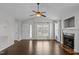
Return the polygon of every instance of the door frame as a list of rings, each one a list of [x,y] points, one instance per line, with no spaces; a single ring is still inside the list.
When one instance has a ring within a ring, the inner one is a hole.
[[[54,21],[54,36],[55,34],[55,23],[58,22],[59,26],[58,25],[59,31],[58,29],[59,39],[60,41],[57,42],[60,42],[61,44],[61,38],[62,40],[61,36],[61,32],[62,28],[61,24],[61,20],[56,20],[58,21]],[[58,41],[56,39],[54,40]]]

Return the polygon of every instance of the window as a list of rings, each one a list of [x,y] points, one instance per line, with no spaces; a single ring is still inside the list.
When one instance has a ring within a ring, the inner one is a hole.
[[[30,24],[30,38],[32,38],[32,24]]]
[[[48,39],[50,31],[49,27],[49,23],[38,23],[37,26],[37,38],[38,38],[45,39],[43,38]]]

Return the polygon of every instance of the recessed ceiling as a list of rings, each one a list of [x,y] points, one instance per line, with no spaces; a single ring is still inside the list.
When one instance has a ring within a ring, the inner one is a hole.
[[[36,10],[37,9],[36,6],[38,6],[34,3],[0,3],[0,10],[2,10],[2,11],[7,13],[13,17],[17,19],[26,19],[32,17],[28,15],[34,14],[33,13],[32,10]],[[79,11],[79,4],[77,3],[41,3],[40,6],[40,10],[42,11],[46,11],[46,15],[51,18],[56,18],[61,16],[61,14],[64,14],[68,12],[75,12]]]

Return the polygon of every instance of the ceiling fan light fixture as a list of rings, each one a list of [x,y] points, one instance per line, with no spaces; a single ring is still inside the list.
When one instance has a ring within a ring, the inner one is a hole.
[[[40,17],[42,15],[40,14],[36,14],[36,16]]]
[[[37,11],[33,10],[32,11],[36,14],[34,14],[30,16],[36,15],[34,16],[41,17],[39,16],[47,17],[43,14],[46,12],[43,12],[39,11],[39,3],[37,3]]]

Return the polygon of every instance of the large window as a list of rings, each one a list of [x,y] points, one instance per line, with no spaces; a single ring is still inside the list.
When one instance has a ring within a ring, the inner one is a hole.
[[[49,37],[50,30],[49,27],[49,23],[38,23],[37,26],[37,38],[42,39],[48,39]]]

